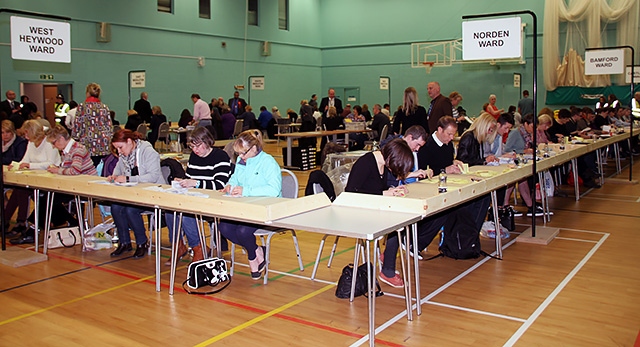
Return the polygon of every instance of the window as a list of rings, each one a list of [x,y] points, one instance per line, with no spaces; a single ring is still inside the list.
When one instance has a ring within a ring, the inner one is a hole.
[[[158,7],[158,11],[161,12],[169,13],[173,13],[173,0],[159,0],[157,1]]]
[[[289,0],[279,0],[278,5],[278,17],[279,29],[282,30],[289,30]]]
[[[199,18],[210,19],[211,19],[211,0],[199,0]]]
[[[258,26],[258,0],[247,0],[248,2],[248,14],[247,12],[248,20],[248,25],[251,25]]]

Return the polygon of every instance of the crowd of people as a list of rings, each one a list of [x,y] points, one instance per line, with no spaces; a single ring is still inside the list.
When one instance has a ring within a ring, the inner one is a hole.
[[[397,196],[404,196],[411,188],[410,183],[439,174],[460,174],[465,165],[497,165],[500,158],[513,158],[521,154],[533,154],[541,143],[561,143],[573,136],[585,137],[601,135],[611,128],[627,126],[632,120],[631,108],[623,105],[614,95],[599,100],[594,109],[587,107],[562,108],[556,112],[545,107],[536,113],[528,91],[523,91],[523,98],[506,112],[497,106],[497,97],[492,94],[478,116],[472,119],[461,105],[462,96],[457,90],[443,96],[439,82],[433,81],[426,86],[430,105],[421,106],[416,88],[409,87],[404,90],[402,105],[391,116],[390,105],[374,104],[371,112],[368,105],[343,105],[333,88],[318,102],[317,94],[301,101],[299,112],[289,108],[283,115],[277,107],[260,106],[258,116],[237,90],[229,100],[214,97],[208,105],[197,93],[192,94],[193,110],[183,109],[178,122],[180,127],[194,126],[192,133],[180,140],[192,150],[186,169],[186,178],[175,178],[181,187],[219,190],[231,196],[281,196],[281,180],[280,167],[273,157],[264,151],[262,135],[275,136],[276,125],[282,118],[300,124],[300,131],[343,129],[348,123],[366,123],[374,132],[373,137],[381,146],[354,162],[345,190],[358,193]],[[160,169],[160,157],[154,146],[159,136],[158,127],[168,121],[160,106],[151,106],[145,91],[128,114],[126,125],[121,130],[113,112],[100,100],[101,88],[97,83],[89,83],[83,103],[65,102],[63,94],[56,97],[55,122],[45,121],[33,102],[24,96],[18,104],[15,92],[8,90],[1,104],[3,164],[12,169],[42,169],[58,175],[99,175],[114,183],[167,183]],[[485,195],[418,222],[419,241],[409,249],[416,256],[431,243],[438,233],[463,225],[480,230],[489,206],[489,196]],[[149,244],[142,216],[145,208],[129,204],[111,203],[111,212],[117,231],[119,245],[110,255],[116,257],[133,251],[133,258],[145,257]],[[222,237],[246,248],[252,279],[260,279],[265,267],[265,249],[257,245],[253,234],[259,225],[223,220],[218,224]],[[8,234],[14,244],[34,243],[33,214],[29,216],[30,190],[14,187],[5,207],[5,215],[11,218],[17,212],[15,224]],[[194,253],[194,260],[201,260],[211,251],[199,241],[196,216],[186,214],[178,221],[171,212],[165,215],[171,238],[178,231],[177,257],[182,258],[189,252],[182,235]],[[395,287],[404,286],[403,279],[395,272],[396,255],[400,242],[394,234],[389,236],[382,258],[381,281]],[[578,158],[578,173],[587,188],[600,187],[596,155],[590,152]],[[52,226],[78,225],[77,217],[67,212],[63,205],[72,197],[58,193],[53,203]],[[528,216],[541,216],[544,212],[530,192],[536,181],[531,177],[518,183],[519,193],[526,206]],[[235,136],[233,148],[238,159],[233,163],[227,153],[213,147],[216,139],[229,139]],[[524,214],[508,204],[515,185],[498,190],[498,205],[513,210],[516,215]],[[622,156],[640,154],[636,137],[630,144],[622,143]],[[356,150],[369,137],[363,133],[349,146]],[[140,124],[150,124],[150,134],[136,132]],[[300,145],[316,147],[315,139],[300,139]],[[236,120],[243,120],[242,132],[234,135]],[[632,104],[640,105],[640,93],[635,93]],[[452,142],[459,135],[457,151]],[[387,138],[382,136],[384,127],[389,130]],[[136,248],[132,246],[131,231],[133,231]],[[326,137],[322,137],[321,147],[326,146]],[[533,142],[534,130],[538,142]]]

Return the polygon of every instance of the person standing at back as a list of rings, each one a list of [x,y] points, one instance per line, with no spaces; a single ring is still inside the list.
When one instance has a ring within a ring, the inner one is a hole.
[[[71,135],[77,141],[83,145],[89,152],[95,167],[102,159],[110,154],[110,141],[113,134],[113,128],[109,108],[100,101],[101,89],[100,84],[94,83],[89,83],[86,88],[86,100],[77,107],[76,115]]]
[[[191,99],[194,104],[193,120],[196,126],[200,126],[203,127],[212,125],[212,120],[210,111],[209,106],[205,101],[201,99],[199,94],[195,93],[191,95]]]
[[[322,118],[324,123],[326,118],[329,107],[335,107],[337,114],[342,114],[343,110],[342,104],[341,100],[336,98],[334,89],[331,87],[328,91],[328,96],[322,99],[320,104],[319,111],[323,113]]]
[[[152,108],[148,100],[148,93],[142,92],[140,95],[140,99],[135,102],[133,109],[135,110],[145,123],[151,123],[153,113]]]
[[[451,116],[453,107],[450,99],[446,97],[441,94],[441,88],[439,82],[433,81],[428,83],[427,87],[428,95],[432,99],[427,113],[428,123],[428,128],[424,128],[428,133],[437,129],[439,119],[444,116]]]
[[[230,99],[229,98],[228,104],[232,114],[236,118],[241,115],[245,112],[245,107],[247,106],[247,102],[242,98],[240,98],[238,90],[234,92],[234,97]]]
[[[533,103],[534,105],[533,99],[529,99],[529,91],[525,89],[522,93],[523,97],[518,103],[517,107],[519,115],[526,115],[530,113],[535,113]]]
[[[427,112],[424,107],[419,105],[417,93],[416,89],[413,87],[407,87],[404,92],[403,105],[396,115],[393,122],[393,132],[396,134],[403,135],[407,129],[414,125],[420,125],[428,132],[428,127]],[[449,102],[448,108],[451,113],[451,106]]]

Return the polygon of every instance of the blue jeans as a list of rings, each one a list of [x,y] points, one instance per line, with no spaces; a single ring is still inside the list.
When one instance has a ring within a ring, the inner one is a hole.
[[[198,230],[197,221],[192,215],[183,215],[182,220],[182,229],[187,238],[189,246],[193,248],[194,247],[200,245],[200,239],[198,234]],[[173,229],[174,225],[174,213],[166,213],[165,218],[169,232],[169,237],[172,242],[174,233]],[[176,219],[176,227],[178,227],[179,221],[179,213]]]
[[[212,124],[212,120],[210,119],[203,119],[199,121],[198,126],[200,127],[211,126]]]
[[[221,220],[218,225],[221,235],[230,241],[245,248],[246,249],[249,260],[254,260],[256,257],[256,253],[257,245],[254,233],[258,228],[258,226],[253,224]]]
[[[116,226],[120,244],[130,244],[131,240],[129,231],[130,227],[133,230],[137,246],[147,243],[148,240],[143,220],[141,214],[146,210],[135,206],[113,203],[111,206],[111,211],[112,217]]]

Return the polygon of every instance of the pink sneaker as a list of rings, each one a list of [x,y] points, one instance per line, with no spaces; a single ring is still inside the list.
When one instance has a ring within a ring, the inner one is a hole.
[[[395,276],[390,278],[386,276],[381,272],[379,274],[379,280],[395,288],[403,288],[404,286],[404,282],[400,275],[396,273]]]

